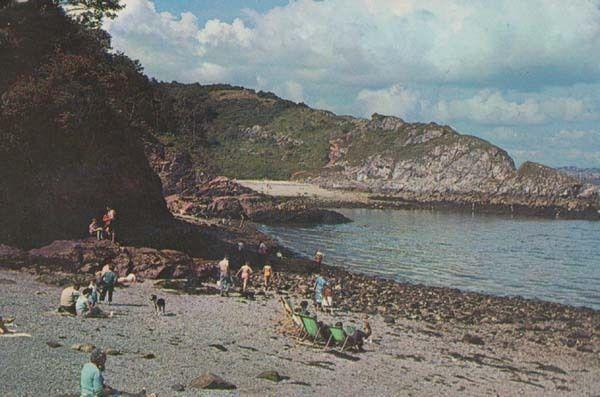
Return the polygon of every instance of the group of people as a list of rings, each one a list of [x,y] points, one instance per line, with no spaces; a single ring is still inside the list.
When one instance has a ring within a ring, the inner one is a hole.
[[[115,229],[116,223],[116,210],[108,206],[107,205],[106,211],[102,217],[102,224],[100,224],[97,218],[93,218],[90,223],[88,227],[88,231],[91,236],[96,236],[97,240],[110,239],[114,244],[116,237],[116,233]]]
[[[371,336],[372,330],[366,314],[364,320],[364,330],[354,329],[350,332],[344,328],[344,324],[339,321],[335,323],[335,327],[344,329],[348,336],[348,345],[353,347],[360,351],[364,351],[363,347],[365,340]],[[307,300],[302,300],[300,306],[296,309],[296,313],[305,316],[310,316],[317,319],[316,312],[313,316],[308,309],[309,304]],[[329,338],[328,331],[330,327],[322,321],[316,321],[324,335],[323,336],[326,340]]]
[[[250,276],[254,271],[251,266],[246,254],[244,242],[238,242],[236,256],[238,261],[241,265],[239,269],[235,274],[235,278],[241,280],[242,292],[244,295],[248,291]],[[230,270],[230,256],[226,255],[218,264],[219,272],[218,285],[221,296],[228,296],[230,288],[234,286],[234,278]],[[272,267],[268,262],[268,246],[261,240],[258,246],[259,261],[263,266],[262,270],[263,274],[264,286],[265,291],[270,289],[274,272]]]
[[[63,289],[60,299],[60,304],[58,311],[62,313],[66,313],[83,317],[102,317],[106,316],[98,307],[99,303],[105,301],[110,305],[112,302],[114,289],[118,280],[117,274],[111,268],[110,264],[107,264],[97,276],[97,277],[90,280],[89,285],[81,290],[81,286],[78,282]]]

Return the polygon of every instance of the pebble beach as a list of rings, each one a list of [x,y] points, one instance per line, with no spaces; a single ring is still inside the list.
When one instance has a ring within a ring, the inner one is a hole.
[[[285,316],[275,291],[246,300],[234,292],[231,297],[221,297],[215,294],[189,296],[178,291],[161,289],[151,280],[115,291],[115,304],[101,308],[114,312],[113,318],[103,319],[83,319],[59,315],[55,310],[61,288],[38,282],[35,275],[0,269],[0,316],[16,318],[10,329],[32,335],[18,338],[0,337],[0,396],[48,396],[77,395],[80,370],[90,355],[72,348],[77,344],[89,344],[110,351],[105,378],[111,386],[131,393],[144,389],[159,396],[237,395],[244,396],[366,395],[381,396],[459,395],[464,396],[591,396],[600,395],[600,359],[598,354],[555,345],[542,346],[525,338],[508,344],[501,325],[474,326],[450,324],[435,325],[400,317],[392,322],[380,315],[370,317],[373,333],[364,353],[350,351],[342,354],[303,342],[281,331]],[[194,379],[207,372],[214,373],[237,387],[234,391],[197,390],[189,386]],[[332,315],[319,313],[319,319],[330,324],[339,321],[361,327],[362,314],[350,311],[339,311]],[[156,317],[148,299],[153,292],[167,300],[167,315]],[[277,371],[282,378],[279,382],[257,378],[263,371]],[[292,303],[298,304],[302,297],[291,294]],[[484,336],[481,340],[465,336],[476,334]]]

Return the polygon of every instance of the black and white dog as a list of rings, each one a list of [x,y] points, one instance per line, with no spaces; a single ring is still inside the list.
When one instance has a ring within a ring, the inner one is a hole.
[[[166,304],[164,299],[163,298],[159,298],[155,295],[151,295],[151,296],[150,300],[154,303],[155,313],[158,315],[163,314],[164,316],[165,312],[165,308]]]

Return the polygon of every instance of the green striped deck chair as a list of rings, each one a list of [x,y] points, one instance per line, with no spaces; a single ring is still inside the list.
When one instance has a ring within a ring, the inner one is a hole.
[[[321,333],[321,329],[315,318],[298,314],[298,316],[302,321],[304,327],[304,331],[302,339],[303,340],[310,336],[314,343],[318,339]]]
[[[341,345],[341,351],[343,351],[345,347],[349,337],[346,333],[343,328],[339,327],[332,326],[328,328],[330,335],[325,347],[326,350],[333,341],[336,345]]]

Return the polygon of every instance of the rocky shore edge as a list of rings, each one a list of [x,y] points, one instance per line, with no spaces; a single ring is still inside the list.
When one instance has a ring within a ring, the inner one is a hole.
[[[401,318],[422,322],[431,327],[433,337],[436,329],[461,328],[477,329],[477,334],[468,336],[470,343],[485,344],[487,340],[500,340],[508,346],[516,346],[520,340],[527,340],[545,347],[566,346],[585,353],[600,354],[600,311],[592,309],[518,297],[501,297],[449,288],[402,283],[377,277],[351,272],[340,267],[324,265],[318,266],[312,261],[296,257],[293,253],[265,238],[272,248],[269,260],[275,271],[273,288],[276,292],[312,301],[312,284],[317,274],[321,274],[333,284],[335,306],[339,311],[382,315],[389,324]],[[142,279],[161,280],[163,287],[191,294],[215,293],[214,287],[206,288],[207,283],[212,286],[218,274],[217,259],[194,258],[180,251],[120,246],[108,242],[89,239],[72,241],[56,241],[47,246],[26,252],[13,247],[0,245],[0,263],[3,267],[36,274],[40,281],[61,286],[75,279],[86,281],[106,263],[110,261],[120,277],[132,272]],[[245,241],[248,251],[245,256],[257,264],[258,256],[253,248],[264,236],[255,230],[252,239]],[[255,291],[261,293],[262,277],[259,267],[255,266],[251,281]],[[241,259],[230,252],[234,270],[240,266]]]

